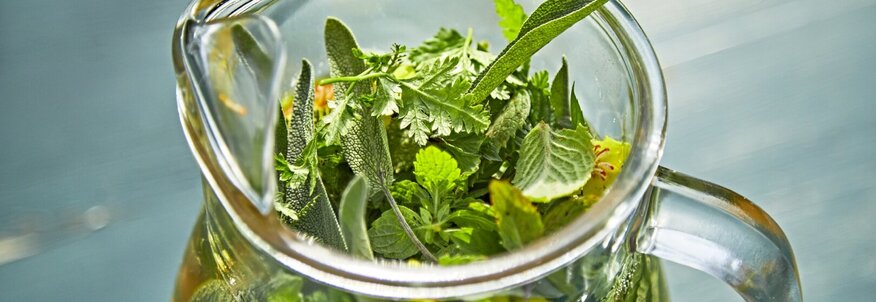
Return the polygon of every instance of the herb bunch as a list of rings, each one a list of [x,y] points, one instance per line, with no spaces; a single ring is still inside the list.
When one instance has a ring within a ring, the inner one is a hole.
[[[315,81],[311,64],[305,59],[294,88],[282,102],[282,117],[278,127],[276,166],[280,187],[274,207],[286,224],[328,245],[366,259],[385,258],[437,262],[445,266],[465,263],[521,247],[564,226],[597,201],[619,172],[630,146],[609,137],[598,138],[586,121],[569,78],[569,67],[564,57],[552,78],[547,70],[530,71],[529,57],[606,1],[548,0],[527,17],[521,7],[510,0],[495,0],[503,34],[510,42],[498,55],[491,53],[487,42],[476,42],[472,28],[462,32],[444,27],[416,48],[393,44],[386,53],[359,48],[351,30],[338,19],[328,18],[325,27],[325,42],[330,68],[329,77]]]

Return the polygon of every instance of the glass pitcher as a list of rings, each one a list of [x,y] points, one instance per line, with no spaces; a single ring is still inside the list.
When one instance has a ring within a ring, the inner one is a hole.
[[[752,202],[728,189],[658,166],[664,143],[667,109],[663,78],[657,59],[642,29],[619,1],[609,1],[538,52],[530,64],[554,69],[558,57],[566,54],[584,114],[597,131],[630,143],[632,148],[623,170],[601,200],[562,230],[515,251],[465,265],[449,267],[388,261],[365,261],[326,247],[284,226],[269,208],[270,186],[256,187],[240,178],[272,177],[273,171],[250,173],[241,167],[265,167],[257,150],[234,148],[237,137],[216,137],[218,119],[204,100],[213,91],[229,88],[202,84],[218,70],[197,65],[197,52],[223,46],[209,35],[223,29],[229,19],[248,28],[260,44],[268,47],[269,77],[249,77],[252,92],[259,98],[275,102],[278,90],[284,89],[302,58],[325,63],[321,27],[326,16],[336,16],[353,25],[364,48],[384,48],[394,42],[415,42],[429,36],[440,27],[473,28],[490,41],[501,41],[492,1],[196,0],[185,10],[174,32],[172,52],[177,79],[177,97],[183,129],[203,174],[204,206],[191,237],[177,280],[173,301],[366,301],[389,300],[536,301],[669,301],[659,259],[668,260],[706,272],[730,285],[747,301],[803,301],[795,260],[787,239],[776,223]],[[246,128],[252,136],[240,136],[271,145],[270,124],[256,125]],[[277,113],[267,110],[251,114],[266,119]],[[541,1],[518,1],[529,9]],[[240,164],[244,156],[254,158],[255,164]],[[316,63],[316,70],[326,69],[324,63]]]

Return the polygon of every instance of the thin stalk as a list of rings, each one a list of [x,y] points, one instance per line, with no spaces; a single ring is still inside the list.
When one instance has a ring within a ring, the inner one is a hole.
[[[421,253],[427,258],[433,262],[438,262],[438,260],[426,247],[416,236],[414,232],[410,226],[406,221],[399,208],[396,202],[389,191],[385,185],[381,185],[381,188],[390,204],[390,205],[402,228],[410,239]],[[381,175],[379,175],[381,183],[385,183],[384,177]]]

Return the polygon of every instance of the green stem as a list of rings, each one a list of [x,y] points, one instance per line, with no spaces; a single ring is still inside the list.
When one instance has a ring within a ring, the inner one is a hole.
[[[438,262],[438,260],[425,246],[416,236],[414,232],[410,226],[406,221],[397,204],[385,185],[380,185],[388,201],[402,228],[405,232],[409,238],[417,248],[424,256],[433,262]],[[382,184],[384,182],[383,175],[379,175]]]
[[[389,74],[385,73],[371,73],[366,75],[358,76],[339,77],[324,79],[319,81],[318,85],[323,85],[335,83],[340,82],[356,82],[386,76]]]

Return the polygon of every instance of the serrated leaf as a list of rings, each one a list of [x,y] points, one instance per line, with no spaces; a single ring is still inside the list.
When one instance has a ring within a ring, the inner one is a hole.
[[[411,207],[418,206],[421,199],[428,196],[426,192],[421,187],[421,186],[414,182],[409,180],[402,180],[394,183],[391,189],[391,194],[398,204]]]
[[[399,259],[405,259],[415,255],[419,252],[416,247],[400,225],[398,220],[392,210],[387,210],[377,219],[373,221],[368,233],[374,251],[388,258]],[[419,216],[415,211],[403,206],[399,206],[399,209],[406,222],[413,228],[421,226]]]
[[[520,155],[516,168],[516,174],[513,181],[516,186],[522,189],[524,195],[536,201],[546,201],[571,194],[582,187],[590,178],[594,165],[590,133],[584,127],[554,131],[546,123],[540,123],[527,134],[519,151]]]
[[[569,129],[573,127],[571,116],[571,110],[569,98],[569,84],[568,65],[565,56],[562,59],[562,66],[555,76],[551,86],[550,104],[553,110],[554,122],[554,127],[562,129]]]
[[[522,26],[526,19],[526,15],[522,7],[512,0],[494,0],[495,8],[497,14],[501,19],[498,25],[502,28],[503,36],[509,41],[513,41],[518,35]]]
[[[455,159],[449,154],[433,146],[428,146],[417,153],[414,165],[414,174],[418,182],[429,190],[433,194],[439,190],[443,192],[450,189],[461,176],[461,172]]]
[[[366,221],[366,206],[369,195],[368,190],[368,186],[364,178],[356,176],[349,184],[343,193],[339,208],[339,217],[341,230],[348,248],[351,254],[368,259],[373,259],[373,254],[367,232]]]
[[[608,0],[548,0],[539,6],[524,23],[516,39],[507,45],[495,60],[480,73],[467,93],[476,101],[482,101],[496,87],[504,81],[506,77],[521,65],[529,60],[531,56],[567,29],[587,16]]]
[[[510,184],[504,181],[492,181],[489,186],[490,196],[492,204],[496,214],[496,221],[498,229],[498,233],[502,240],[502,245],[508,250],[513,250],[522,247],[526,244],[533,241],[538,238],[543,234],[544,230],[542,219],[536,208],[532,204],[519,190]]]
[[[530,99],[529,94],[524,91],[521,91],[516,93],[496,118],[484,136],[490,139],[494,146],[501,148],[505,147],[509,138],[514,135],[516,131],[520,129],[524,124],[530,112]]]

